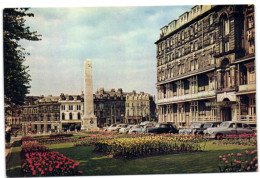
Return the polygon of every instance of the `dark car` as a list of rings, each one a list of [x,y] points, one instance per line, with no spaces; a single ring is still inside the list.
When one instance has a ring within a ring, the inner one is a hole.
[[[220,122],[212,122],[208,123],[204,123],[202,128],[197,128],[194,134],[203,135],[205,130],[209,128],[219,127],[218,126],[222,123]]]
[[[198,131],[196,130],[200,130],[202,127],[203,129],[204,123],[192,123],[189,128],[179,130],[179,134],[194,134]]]
[[[158,124],[154,127],[147,128],[147,132],[150,133],[155,133],[159,134],[164,133],[178,133],[178,129],[176,128],[177,127],[169,123],[160,123],[162,124]]]

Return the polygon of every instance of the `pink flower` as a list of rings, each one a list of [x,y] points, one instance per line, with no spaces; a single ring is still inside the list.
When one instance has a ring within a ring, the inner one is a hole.
[[[250,167],[247,167],[247,171],[250,171]]]
[[[236,161],[237,166],[238,165],[241,164],[241,161]]]
[[[249,153],[249,151],[246,150],[245,153],[247,156]]]
[[[245,164],[248,164],[248,161],[245,161]]]
[[[224,163],[226,160],[226,158],[223,158]]]
[[[235,154],[231,153],[231,157],[232,156]]]
[[[258,164],[255,164],[255,167],[258,167]]]
[[[237,153],[237,157],[242,157],[242,154],[241,153]]]
[[[222,159],[222,156],[219,156],[219,159]]]
[[[82,171],[78,171],[79,174],[82,174],[84,172]]]
[[[228,157],[231,157],[230,153],[229,155],[228,153]]]
[[[253,162],[251,160],[250,165],[253,165]]]
[[[225,160],[225,164],[228,164],[230,162],[226,161]]]

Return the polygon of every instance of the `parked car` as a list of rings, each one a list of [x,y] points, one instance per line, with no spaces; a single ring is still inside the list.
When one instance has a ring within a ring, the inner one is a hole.
[[[243,122],[229,121],[224,121],[226,122],[222,122],[219,127],[212,128],[208,128],[205,132],[205,136],[206,135],[210,138],[220,139],[221,138],[226,136],[227,135],[233,135],[246,134],[250,134],[254,133],[248,124],[242,123]]]
[[[173,125],[169,123],[162,123],[158,124],[154,127],[147,128],[147,132],[150,133],[155,133],[159,134],[164,133],[178,133],[178,130],[175,125]]]
[[[203,127],[198,129],[197,128],[194,134],[197,135],[203,135],[205,130],[207,130],[209,128],[220,127],[218,126],[222,123],[220,122],[211,122],[207,123],[204,123]]]
[[[105,131],[115,131],[117,125],[115,124],[111,124],[108,128],[107,127]]]
[[[125,127],[119,129],[119,133],[128,133],[129,131],[134,125],[127,125],[129,126]]]
[[[134,125],[129,131],[129,133],[145,133],[147,129],[147,126],[143,125]]]
[[[192,123],[189,128],[184,129],[180,129],[179,132],[179,134],[195,134],[197,131],[198,130],[202,129],[204,125],[204,123]]]

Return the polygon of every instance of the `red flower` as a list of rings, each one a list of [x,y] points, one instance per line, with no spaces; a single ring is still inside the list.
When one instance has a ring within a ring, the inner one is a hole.
[[[245,164],[248,164],[248,161],[245,161]]]
[[[242,157],[242,154],[241,153],[237,153],[237,157]]]
[[[226,158],[223,158],[224,163],[226,160]]]
[[[250,171],[250,167],[247,167],[247,171]]]
[[[84,172],[82,171],[78,171],[79,174],[82,174]]]
[[[247,156],[249,153],[249,151],[246,150],[245,153]]]
[[[219,156],[219,159],[222,159],[222,156]]]
[[[230,162],[226,161],[225,160],[225,164],[228,164]]]

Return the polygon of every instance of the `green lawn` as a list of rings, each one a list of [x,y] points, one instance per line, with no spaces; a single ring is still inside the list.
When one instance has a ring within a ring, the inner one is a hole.
[[[57,151],[72,159],[77,160],[80,164],[78,169],[83,171],[83,175],[106,175],[149,174],[158,174],[189,173],[199,173],[218,172],[217,164],[219,155],[227,154],[233,152],[234,154],[239,152],[243,152],[246,150],[250,151],[256,149],[252,147],[242,146],[235,146],[229,145],[225,146],[213,145],[212,142],[208,142],[205,151],[201,152],[193,153],[189,153],[166,155],[143,158],[127,161],[110,158],[106,156],[103,156],[92,153],[93,147],[73,147],[74,143],[61,144],[51,145],[45,145],[54,151]],[[19,176],[19,166],[20,162],[19,157],[19,148],[17,147],[13,149],[13,153],[11,156],[9,164],[7,166],[7,176]]]

